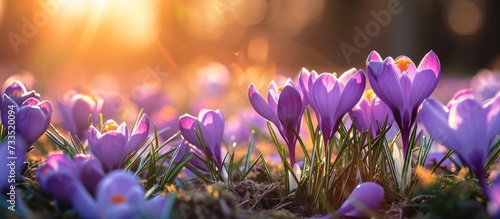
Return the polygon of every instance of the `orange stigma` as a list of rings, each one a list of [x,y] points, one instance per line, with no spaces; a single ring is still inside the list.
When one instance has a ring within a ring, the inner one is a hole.
[[[410,59],[404,58],[400,58],[395,61],[395,64],[401,71],[402,72],[406,71],[412,62]]]
[[[278,89],[279,92],[282,92],[284,88],[284,86],[280,87]]]
[[[111,202],[112,203],[116,205],[123,203],[127,200],[126,199],[124,196],[120,195],[114,195],[110,198]]]

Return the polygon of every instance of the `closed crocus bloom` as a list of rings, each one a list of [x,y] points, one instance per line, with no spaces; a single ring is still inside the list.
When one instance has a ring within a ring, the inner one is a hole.
[[[63,125],[71,134],[72,139],[76,136],[80,141],[85,142],[86,138],[87,131],[89,127],[89,116],[91,115],[93,120],[92,121],[93,123],[97,123],[102,106],[102,99],[94,99],[89,96],[73,91],[68,91],[65,95],[62,101],[58,101],[58,106],[60,110],[62,118]]]
[[[105,171],[108,171],[121,168],[127,156],[140,147],[147,137],[149,133],[149,119],[147,115],[143,114],[137,125],[129,136],[128,130],[124,121],[120,126],[114,120],[109,120],[104,123],[100,132],[92,124],[88,130],[88,138],[90,150],[95,157],[99,159],[102,164]]]
[[[63,201],[69,201],[70,199],[71,191],[67,189],[74,188],[68,184],[80,183],[77,176],[75,172],[76,167],[73,161],[67,155],[55,153],[48,156],[44,163],[38,169],[38,179],[40,188],[50,195],[58,200]]]
[[[335,74],[325,73],[319,75],[309,88],[309,101],[315,112],[320,129],[324,137],[324,141],[325,145],[328,145],[338,128],[340,121],[345,114],[354,107],[361,97],[365,88],[365,78],[362,70],[350,69],[337,78]]]
[[[451,101],[445,106],[435,99],[429,99],[424,102],[420,114],[420,118],[427,131],[436,141],[449,149],[453,149],[455,152],[475,174],[484,190],[486,191],[486,183],[484,177],[484,169],[486,160],[493,140],[500,130],[500,94],[495,97],[482,106],[469,89],[459,91]]]
[[[354,217],[359,218],[364,217],[368,217],[370,216],[364,213],[368,210],[374,211],[379,207],[383,199],[384,195],[384,190],[379,184],[372,182],[364,182],[356,187],[351,194],[345,201],[342,205],[335,213],[340,216],[347,217]]]
[[[22,105],[27,99],[32,98],[39,100],[40,100],[40,95],[34,91],[27,91],[25,87],[20,81],[16,80],[10,85],[5,89],[4,95],[6,95],[10,97],[17,105]]]
[[[373,51],[369,56],[367,60],[367,73],[370,84],[373,90],[382,101],[389,106],[393,114],[395,121],[400,129],[403,143],[403,148],[405,156],[408,149],[408,143],[412,127],[416,117],[418,108],[425,98],[429,97],[436,87],[440,76],[440,63],[436,54],[432,51],[426,54],[417,68],[413,61],[407,57],[401,56],[395,59],[387,57],[384,61],[377,52]]]
[[[37,169],[38,176],[37,178],[41,189],[59,201],[71,203],[76,211],[84,218],[97,218],[98,212],[96,201],[87,190],[79,177],[79,168],[71,158],[64,154],[54,153],[49,155],[43,164]],[[87,175],[84,177],[96,177],[91,175]],[[79,155],[76,157],[85,156],[87,155]]]
[[[113,219],[114,218],[118,219],[125,218],[139,218],[141,209],[145,209],[145,202],[144,198],[145,194],[138,179],[133,174],[119,170],[115,170],[107,174],[105,178],[99,183],[97,190],[96,197],[99,215],[99,218]]]
[[[374,94],[373,90],[369,89],[364,92],[363,96],[356,106],[348,113],[352,119],[356,118],[355,127],[360,131],[366,131],[370,129],[372,138],[375,138],[381,131],[379,127],[383,125],[387,118],[387,126],[391,125],[394,121],[390,108],[383,102]]]
[[[268,87],[268,97],[266,101],[258,91],[253,84],[251,84],[248,91],[248,95],[252,106],[258,114],[270,121],[277,127],[286,143],[290,154],[290,163],[291,165],[295,164],[295,146],[297,141],[297,137],[295,133],[300,133],[303,113],[308,102],[304,100],[304,96],[295,88],[291,80],[288,80],[284,87],[278,88],[273,80]]]
[[[101,162],[97,159],[90,155],[85,155],[81,154],[76,156],[74,160],[76,168],[76,172],[77,176],[91,195],[94,195],[96,191],[98,183],[100,182],[105,175]]]
[[[195,146],[201,151],[203,151],[203,146],[205,146],[206,150],[208,156],[213,158],[219,169],[222,165],[222,155],[221,144],[223,136],[225,119],[224,116],[220,110],[207,110],[205,109],[200,111],[197,118],[187,114],[180,117],[179,120],[179,125],[180,131],[185,140],[191,144]],[[203,143],[199,141],[198,135],[202,136]]]
[[[52,112],[52,107],[48,101],[44,101],[40,102],[38,99],[30,98],[24,101],[22,105],[18,105],[8,96],[5,94],[1,111],[2,123],[4,127],[15,126],[15,132],[23,137],[30,147],[47,129],[50,123]]]

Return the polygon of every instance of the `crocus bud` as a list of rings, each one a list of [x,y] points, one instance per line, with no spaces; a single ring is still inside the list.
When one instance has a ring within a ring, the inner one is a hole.
[[[5,95],[1,111],[2,123],[8,132],[9,127],[15,127],[15,132],[20,135],[25,139],[29,146],[41,136],[47,129],[50,123],[52,108],[48,101],[40,101],[34,98],[27,99],[22,105],[18,105],[9,96]]]

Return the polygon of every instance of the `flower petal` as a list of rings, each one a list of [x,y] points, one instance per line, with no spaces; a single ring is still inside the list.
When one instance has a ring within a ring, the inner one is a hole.
[[[355,106],[360,99],[364,91],[365,87],[365,79],[363,71],[359,70],[360,71],[351,71],[350,76],[346,81],[343,74],[339,80],[345,80],[345,86],[342,92],[336,112],[336,119],[340,119],[346,113]],[[351,69],[354,70],[356,69]],[[348,76],[350,75],[345,75]]]
[[[417,73],[414,78],[410,93],[409,103],[409,107],[413,109],[418,107],[422,101],[430,96],[437,86],[438,82],[438,78],[432,70],[424,70]]]
[[[419,113],[420,119],[428,133],[433,137],[435,141],[445,146],[450,149],[458,149],[458,144],[455,132],[449,127],[448,120],[448,109],[438,101],[432,98],[425,100]]]
[[[148,116],[145,114],[143,114],[137,125],[131,134],[130,138],[128,141],[124,150],[124,154],[127,156],[135,150],[142,144],[149,134],[149,129],[150,125]],[[126,131],[127,136],[128,135],[128,131]]]
[[[253,84],[251,84],[248,91],[248,95],[252,106],[258,114],[275,124],[277,126],[279,126],[279,124],[277,116],[268,103],[261,95],[256,89]]]
[[[439,59],[435,53],[432,50],[428,53],[427,53],[421,61],[416,71],[419,72],[421,72],[425,70],[430,70],[435,74],[435,78],[439,78],[440,76],[440,63]]]
[[[302,102],[301,97],[297,90],[291,86],[285,86],[282,92],[278,101],[278,117],[281,123],[285,126],[292,125],[292,127],[301,119],[302,115]]]
[[[398,74],[399,71],[395,65],[394,61],[391,57],[387,57],[383,62],[374,61],[370,61],[367,66],[367,73],[370,84],[373,90],[381,100],[389,106],[393,110],[396,108],[400,109],[404,109],[404,103],[401,85],[400,80]]]
[[[487,137],[485,137],[489,140],[492,140],[500,131],[500,93],[498,93],[494,98],[487,103],[486,103],[484,107],[487,113],[487,119],[486,121],[488,125],[487,132]]]
[[[126,156],[123,152],[125,146],[127,142],[127,140],[125,136],[118,132],[108,131],[98,140],[97,144],[91,144],[89,140],[89,146],[94,156],[100,160],[106,172],[115,169],[120,168]]]

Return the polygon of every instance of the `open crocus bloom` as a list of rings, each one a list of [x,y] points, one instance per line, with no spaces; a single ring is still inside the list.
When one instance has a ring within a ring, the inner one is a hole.
[[[350,117],[354,120],[356,117],[356,123],[355,121],[356,128],[360,131],[366,131],[370,130],[372,138],[376,137],[380,132],[380,126],[383,126],[387,118],[387,126],[391,125],[394,121],[390,108],[383,102],[374,94],[373,90],[370,89],[365,91],[363,96],[359,102],[349,113]]]
[[[368,217],[367,211],[373,211],[377,209],[380,205],[383,199],[384,195],[384,190],[379,184],[372,182],[364,182],[356,187],[351,194],[345,201],[342,205],[335,213],[340,216],[347,217]]]
[[[274,124],[279,130],[288,147],[290,155],[290,163],[291,165],[295,164],[295,147],[297,140],[296,133],[300,133],[303,113],[307,104],[307,102],[304,97],[295,87],[290,79],[286,83],[284,87],[278,88],[273,80],[269,85],[267,102],[257,90],[253,84],[249,85],[248,94],[252,106],[256,112]]]
[[[111,172],[99,183],[96,195],[97,205],[99,209],[99,214],[101,218],[138,218],[138,209],[144,209],[145,205],[144,197],[145,193],[140,185],[139,180],[129,173],[120,170],[116,170]]]
[[[436,54],[432,51],[426,54],[417,68],[413,61],[407,57],[403,56],[397,57],[395,60],[391,57],[387,57],[384,61],[377,52],[373,51],[368,57],[367,62],[367,73],[370,84],[373,90],[382,101],[389,106],[393,114],[394,118],[400,129],[403,142],[404,155],[406,156],[411,129],[414,123],[417,113],[418,108],[425,98],[429,97],[436,87],[440,76],[440,63]]]
[[[204,147],[206,150],[207,156],[215,161],[218,168],[221,168],[222,164],[222,153],[221,142],[223,137],[225,120],[224,116],[220,110],[205,110],[201,110],[197,118],[187,114],[180,117],[179,122],[180,131],[185,140],[196,147],[199,151],[204,152]],[[198,136],[202,139],[201,143]]]
[[[14,131],[23,137],[30,147],[47,129],[50,123],[52,112],[52,107],[48,101],[44,101],[40,102],[38,99],[30,98],[23,102],[22,105],[19,105],[7,95],[4,95],[3,103],[1,111],[2,125],[10,131]],[[7,127],[15,125],[15,131],[7,128]],[[12,117],[16,121],[12,125]]]
[[[40,100],[40,95],[34,91],[27,91],[25,87],[20,81],[16,80],[10,85],[5,89],[4,95],[6,95],[10,97],[17,105],[21,105],[28,99],[33,98],[39,100]]]
[[[484,190],[486,186],[483,169],[493,140],[500,130],[500,95],[498,95],[482,106],[469,89],[459,91],[451,101],[445,106],[435,99],[429,99],[424,102],[420,114],[420,118],[428,133],[439,143],[445,146],[449,149],[453,149],[456,153],[475,174]]]
[[[124,121],[120,126],[114,120],[109,120],[104,123],[101,131],[98,131],[92,124],[88,130],[88,134],[89,146],[94,156],[98,158],[103,165],[105,171],[121,168],[127,156],[128,156],[142,145],[146,139],[149,133],[149,119],[146,114],[143,114],[137,125],[133,130],[129,137],[128,129]]]
[[[357,70],[353,68],[343,73],[339,78],[334,74],[324,73],[317,76],[315,72],[309,73],[303,70],[299,79],[302,90],[306,92],[310,103],[317,117],[320,129],[324,137],[325,146],[332,139],[338,128],[340,121],[345,114],[354,107],[361,97],[365,88],[365,77],[362,70]]]

